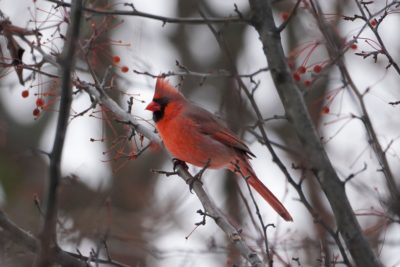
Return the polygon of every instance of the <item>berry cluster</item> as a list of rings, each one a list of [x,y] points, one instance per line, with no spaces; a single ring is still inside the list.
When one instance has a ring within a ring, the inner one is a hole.
[[[121,61],[121,60],[120,56],[116,55],[112,57],[112,62],[114,65],[118,65]],[[122,73],[127,73],[129,71],[129,67],[125,66],[120,66],[122,67],[119,67]]]

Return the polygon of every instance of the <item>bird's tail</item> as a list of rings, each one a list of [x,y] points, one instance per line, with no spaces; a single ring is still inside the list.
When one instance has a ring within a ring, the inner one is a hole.
[[[244,177],[247,177],[247,181],[249,185],[253,187],[271,206],[284,220],[289,221],[293,221],[293,218],[284,206],[275,196],[258,178],[255,174],[250,164],[247,160],[241,159],[239,165],[240,171]]]

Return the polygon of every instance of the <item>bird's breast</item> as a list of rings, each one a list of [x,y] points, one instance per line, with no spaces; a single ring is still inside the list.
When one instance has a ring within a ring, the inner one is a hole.
[[[205,134],[200,131],[198,126],[189,119],[176,117],[170,120],[164,119],[157,123],[157,128],[167,150],[175,157],[181,160],[196,166],[202,167],[206,165],[209,160],[210,162],[210,168],[220,168],[226,166],[233,161],[235,157],[235,153],[234,149],[216,140],[210,135]]]

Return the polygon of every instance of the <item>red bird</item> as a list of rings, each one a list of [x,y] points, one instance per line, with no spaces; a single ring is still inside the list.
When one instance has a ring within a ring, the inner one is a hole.
[[[232,131],[227,128],[212,114],[206,110],[188,101],[177,89],[172,86],[164,79],[158,78],[156,84],[155,93],[152,102],[145,108],[153,112],[153,120],[155,121],[156,127],[166,147],[172,155],[178,159],[199,167],[204,167],[208,162],[210,168],[218,169],[223,167],[237,173],[238,166],[243,176],[248,178],[248,182],[275,210],[281,217],[287,221],[293,221],[292,217],[283,205],[273,194],[257,177],[249,162],[250,156],[254,156],[245,143],[236,136]]]

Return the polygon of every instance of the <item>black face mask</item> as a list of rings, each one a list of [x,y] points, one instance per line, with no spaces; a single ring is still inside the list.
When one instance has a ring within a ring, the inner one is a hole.
[[[153,99],[152,101],[160,105],[160,110],[156,111],[153,112],[153,118],[154,122],[157,122],[163,118],[165,109],[169,102],[169,99],[165,97],[163,97],[161,98]]]

